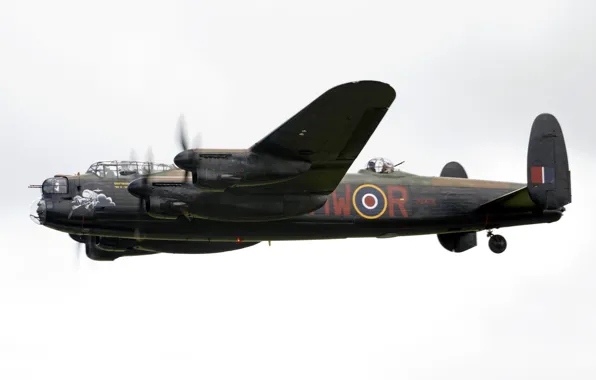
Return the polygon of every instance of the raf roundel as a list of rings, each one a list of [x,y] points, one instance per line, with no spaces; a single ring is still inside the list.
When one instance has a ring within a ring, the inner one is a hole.
[[[383,191],[377,186],[369,184],[365,184],[358,187],[354,192],[352,202],[357,213],[364,218],[369,219],[376,219],[383,215],[387,208],[387,198]]]

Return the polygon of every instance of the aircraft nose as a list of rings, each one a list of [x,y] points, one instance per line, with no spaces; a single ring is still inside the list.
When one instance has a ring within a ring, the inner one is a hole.
[[[185,169],[192,170],[195,165],[195,153],[191,150],[185,150],[176,155],[174,159],[174,163],[180,168]]]

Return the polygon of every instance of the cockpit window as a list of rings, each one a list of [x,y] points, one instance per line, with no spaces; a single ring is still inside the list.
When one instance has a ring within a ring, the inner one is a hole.
[[[392,161],[386,158],[374,158],[368,161],[367,170],[377,173],[390,173],[394,171],[394,166]]]
[[[118,178],[119,166],[116,164],[108,165],[110,164],[107,164],[103,165],[103,176],[106,178]]]
[[[98,162],[91,165],[87,171],[87,173],[94,174],[102,178],[124,178],[137,175],[145,175],[150,172],[153,173],[162,172],[168,170],[175,169],[174,165],[161,164],[155,163],[132,161],[110,161],[108,162]]]
[[[68,183],[66,178],[62,177],[56,177],[45,180],[42,186],[42,192],[45,194],[64,194],[68,193]]]

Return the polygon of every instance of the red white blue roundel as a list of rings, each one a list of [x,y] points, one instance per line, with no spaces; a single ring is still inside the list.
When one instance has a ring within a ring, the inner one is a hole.
[[[375,219],[381,216],[386,211],[387,205],[387,200],[386,196],[380,188],[374,185],[369,184],[365,184],[358,187],[353,194],[353,205],[357,213],[364,218],[371,219]]]

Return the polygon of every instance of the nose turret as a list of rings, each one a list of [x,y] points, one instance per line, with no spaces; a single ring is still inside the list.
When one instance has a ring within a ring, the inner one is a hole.
[[[30,207],[30,217],[35,224],[41,225],[45,223],[46,217],[46,203],[42,198],[37,200],[33,201]]]

